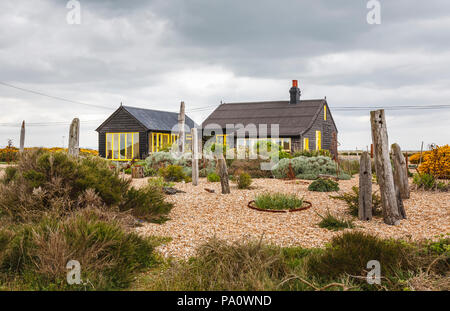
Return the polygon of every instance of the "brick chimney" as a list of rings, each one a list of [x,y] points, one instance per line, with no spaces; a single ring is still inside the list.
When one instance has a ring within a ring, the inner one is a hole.
[[[300,90],[298,87],[298,81],[296,80],[292,80],[292,87],[291,87],[289,92],[290,94],[290,104],[299,104],[300,102],[301,91]]]

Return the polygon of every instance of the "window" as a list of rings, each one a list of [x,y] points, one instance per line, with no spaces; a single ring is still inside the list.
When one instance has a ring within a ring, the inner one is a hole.
[[[106,159],[112,159],[113,157],[112,139],[112,135],[114,135],[109,133],[107,134],[106,135]]]
[[[216,135],[216,143],[219,144],[227,145],[227,139],[226,134],[221,134],[223,135]]]
[[[237,144],[238,148],[249,148],[249,150],[254,151],[252,150],[256,148],[257,141],[270,141],[275,144],[282,146],[282,150],[289,152],[291,151],[291,138],[273,138],[275,139],[267,138],[238,138],[237,140]],[[217,137],[216,140],[217,142]]]
[[[325,104],[324,106],[324,119],[326,122],[327,118],[327,108]]]
[[[309,151],[309,138],[304,138],[303,141],[303,150],[308,151]]]
[[[127,132],[123,133],[106,133],[106,159],[110,160],[121,161],[129,161],[135,158],[139,158],[139,133],[134,133]]]
[[[178,134],[174,134],[155,132],[153,132],[149,134],[149,151],[150,153],[154,152],[158,152],[167,147],[178,143],[179,136]],[[190,151],[192,138],[190,134],[185,133],[185,149],[186,151]]]
[[[321,150],[321,131],[316,131],[316,150]]]

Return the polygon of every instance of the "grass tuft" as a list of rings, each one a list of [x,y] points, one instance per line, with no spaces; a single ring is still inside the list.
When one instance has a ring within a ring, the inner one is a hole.
[[[303,204],[303,198],[299,198],[293,194],[273,193],[275,194],[262,194],[258,195],[255,199],[255,205],[259,208],[269,210],[289,210],[294,209],[301,208]]]

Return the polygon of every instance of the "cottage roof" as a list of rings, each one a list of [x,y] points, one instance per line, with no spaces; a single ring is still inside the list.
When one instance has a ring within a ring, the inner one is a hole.
[[[318,100],[302,100],[297,104],[292,104],[288,101],[246,102],[248,103],[231,103],[221,104],[202,124],[203,128],[207,125],[217,124],[224,130],[227,124],[242,124],[245,126],[251,124],[257,125],[262,124],[268,124],[268,134],[270,134],[270,124],[279,124],[279,136],[295,136],[300,135],[305,131],[310,128],[322,108],[326,103],[325,99]]]
[[[105,125],[121,108],[127,112],[139,122],[143,126],[148,130],[161,131],[171,131],[174,126],[178,124],[178,113],[158,110],[149,109],[126,106],[122,106],[101,125],[99,127],[97,131]],[[195,122],[190,118],[186,114],[185,119],[185,123],[190,129],[196,126]]]

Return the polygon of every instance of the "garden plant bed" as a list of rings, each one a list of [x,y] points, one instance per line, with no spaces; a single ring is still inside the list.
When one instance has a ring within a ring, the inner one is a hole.
[[[256,206],[255,205],[255,201],[253,200],[249,202],[247,206],[252,209],[263,212],[282,213],[292,212],[296,212],[308,209],[312,207],[312,203],[308,201],[303,200],[303,204],[307,206],[303,206],[300,208],[293,209],[281,210],[265,209],[259,208]]]
[[[329,193],[311,192],[307,190],[308,184],[300,183],[287,184],[284,180],[270,179],[253,179],[254,190],[238,190],[235,184],[231,183],[231,194],[222,196],[219,183],[208,183],[205,178],[201,178],[197,187],[189,183],[176,183],[174,187],[187,192],[166,197],[167,201],[175,204],[168,217],[171,219],[163,224],[147,223],[136,229],[140,234],[171,237],[172,241],[157,248],[163,255],[184,258],[194,255],[197,247],[213,236],[230,242],[245,238],[260,239],[262,235],[265,242],[281,246],[323,247],[334,236],[342,233],[321,228],[317,225],[322,219],[315,213],[324,214],[329,210],[335,215],[351,219],[347,205],[343,202],[329,198],[335,192]],[[411,199],[403,201],[408,218],[396,226],[389,226],[383,223],[382,218],[376,217],[370,222],[354,220],[355,228],[346,230],[359,230],[386,238],[401,238],[407,240],[421,240],[427,238],[433,239],[441,234],[450,233],[450,192],[411,191]],[[312,203],[312,207],[300,213],[262,213],[247,207],[248,202],[254,199],[257,194],[279,192],[297,195]],[[342,193],[350,191],[352,186],[358,185],[358,177],[338,182]],[[146,184],[148,179],[135,179],[132,184],[138,187]],[[205,192],[204,188],[214,189],[215,193]],[[373,185],[373,191],[378,190],[378,185]]]

